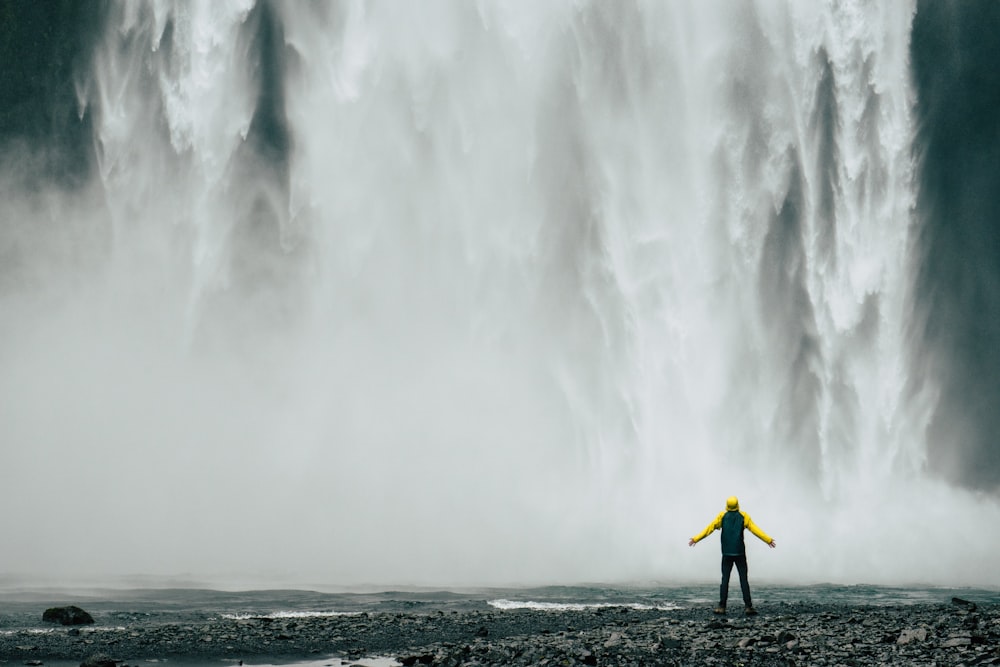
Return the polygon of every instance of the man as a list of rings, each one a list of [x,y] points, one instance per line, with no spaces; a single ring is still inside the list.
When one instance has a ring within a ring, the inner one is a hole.
[[[752,605],[747,573],[747,560],[743,533],[746,528],[772,548],[776,548],[776,542],[755,525],[747,514],[740,511],[737,497],[733,496],[727,499],[727,509],[719,514],[701,533],[689,540],[689,546],[693,546],[716,530],[721,528],[722,568],[722,577],[719,606],[713,611],[717,614],[725,614],[726,608],[730,576],[734,563],[738,570],[746,615],[758,614]]]

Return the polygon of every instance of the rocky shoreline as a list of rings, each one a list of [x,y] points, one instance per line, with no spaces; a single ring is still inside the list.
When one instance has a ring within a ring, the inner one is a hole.
[[[857,606],[786,603],[760,606],[758,616],[744,616],[741,610],[717,617],[708,609],[655,610],[609,607],[580,610],[495,610],[419,613],[366,613],[323,617],[219,619],[199,623],[150,625],[139,622],[111,627],[56,628],[50,631],[16,630],[0,636],[0,661],[15,664],[44,664],[46,660],[82,661],[103,654],[121,665],[143,665],[155,660],[258,663],[279,660],[316,660],[328,656],[342,656],[349,663],[365,656],[391,656],[404,665],[621,665],[831,665],[1000,665],[1000,607],[955,599],[937,604],[886,606]]]

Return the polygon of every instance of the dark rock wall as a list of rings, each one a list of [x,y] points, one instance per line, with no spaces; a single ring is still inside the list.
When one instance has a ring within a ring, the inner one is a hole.
[[[918,218],[920,226],[918,254],[918,326],[933,374],[943,383],[941,402],[930,431],[930,464],[937,473],[968,486],[996,490],[1000,484],[1000,452],[996,433],[1000,433],[1000,188],[1000,16],[1000,4],[986,0],[960,1],[920,0],[911,35],[911,58],[917,97]]]

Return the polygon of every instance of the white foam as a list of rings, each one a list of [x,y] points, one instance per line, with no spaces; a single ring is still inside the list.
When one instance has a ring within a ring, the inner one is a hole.
[[[56,628],[20,628],[0,630],[0,636],[8,636],[23,633],[35,635],[44,635],[51,634],[68,628],[63,627]],[[77,627],[82,634],[86,634],[106,632],[119,632],[127,630],[122,626],[110,626],[106,627],[98,626],[89,626],[83,628]]]
[[[222,614],[221,617],[229,620],[276,619],[316,618],[359,615],[361,612],[327,611],[278,611],[265,614],[241,613],[236,613]]]
[[[582,603],[562,602],[524,601],[501,599],[487,601],[489,605],[502,610],[510,610],[525,609],[551,611],[582,611],[603,608],[625,608],[637,610],[655,610],[664,611],[680,609],[678,605],[671,603],[663,603],[654,605],[641,603]]]
[[[21,633],[23,632],[29,634],[49,634],[54,632],[54,629],[46,629],[31,628],[27,629],[14,629],[0,630],[0,636],[9,636]]]

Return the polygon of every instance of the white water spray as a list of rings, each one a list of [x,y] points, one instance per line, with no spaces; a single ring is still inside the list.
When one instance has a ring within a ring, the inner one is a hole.
[[[96,107],[101,208],[68,211],[105,235],[83,270],[56,266],[45,304],[26,289],[11,296],[4,326],[1,435],[12,458],[1,474],[8,507],[45,480],[47,498],[3,519],[4,534],[28,536],[10,551],[25,570],[254,576],[289,583],[532,583],[638,579],[711,579],[715,546],[685,547],[732,492],[781,547],[752,557],[755,577],[796,581],[998,583],[983,567],[993,545],[943,541],[934,526],[971,531],[979,511],[997,517],[997,508],[933,481],[924,468],[924,430],[936,395],[912,369],[908,334],[914,189],[908,35],[913,6],[677,3],[274,3],[265,19],[251,2],[116,4],[81,95]],[[263,69],[255,20],[280,26],[281,105],[290,142],[286,157],[253,147]],[[69,542],[78,560],[67,565],[58,550]],[[90,510],[72,506],[77,493],[87,496]]]

